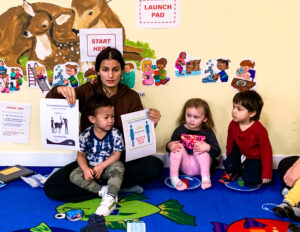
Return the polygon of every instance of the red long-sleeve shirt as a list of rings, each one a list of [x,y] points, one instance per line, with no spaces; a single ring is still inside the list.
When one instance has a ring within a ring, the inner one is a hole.
[[[259,121],[255,121],[251,126],[244,131],[241,131],[239,123],[232,121],[229,124],[227,140],[226,152],[227,156],[231,151],[235,142],[239,148],[241,153],[247,157],[245,158],[252,159],[261,159],[262,167],[262,179],[272,179],[272,171],[273,157],[271,144],[269,139],[267,130],[265,128]]]

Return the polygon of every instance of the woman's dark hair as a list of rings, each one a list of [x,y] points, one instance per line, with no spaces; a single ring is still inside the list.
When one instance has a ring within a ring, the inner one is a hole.
[[[262,99],[261,97],[256,91],[252,90],[245,90],[247,91],[243,91],[236,94],[233,99],[233,103],[242,105],[244,107],[250,112],[256,112],[256,113],[252,118],[251,116],[250,120],[259,120],[262,109],[264,104]]]
[[[113,107],[114,106],[110,99],[106,96],[102,94],[96,94],[98,95],[94,95],[88,99],[87,104],[87,108],[88,116],[95,116],[96,110],[101,107],[105,107],[109,106]]]
[[[124,69],[125,63],[123,57],[121,53],[118,49],[110,47],[108,47],[104,49],[97,55],[96,59],[95,68],[95,69],[97,73],[99,72],[102,61],[106,59],[110,60],[112,59],[117,61],[120,63],[122,71]]]

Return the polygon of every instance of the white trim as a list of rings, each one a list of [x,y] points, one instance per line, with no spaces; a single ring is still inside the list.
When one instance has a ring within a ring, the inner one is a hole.
[[[42,152],[44,153],[38,152],[10,152],[0,151],[0,166],[11,166],[17,164],[27,166],[43,166],[56,167],[63,166],[67,164],[76,160],[76,152]],[[284,158],[288,157],[289,155],[277,154],[273,156],[273,169],[277,169],[279,162]],[[164,167],[169,167],[169,158],[168,154],[164,153],[156,154],[154,155],[161,159],[164,163]],[[225,154],[220,157],[225,158]],[[219,168],[222,168],[221,164]]]
[[[18,164],[20,165],[27,166],[59,166],[63,166],[71,162],[76,160],[76,152],[65,152],[61,153],[55,152],[20,152],[22,151],[16,152],[7,152],[1,151],[0,154],[0,166],[10,166]]]

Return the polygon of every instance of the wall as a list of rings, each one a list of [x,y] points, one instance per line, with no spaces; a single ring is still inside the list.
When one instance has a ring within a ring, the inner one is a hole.
[[[216,127],[216,133],[223,154],[225,150],[228,123],[231,119],[232,97],[237,92],[228,84],[202,84],[200,75],[182,78],[175,78],[173,64],[179,51],[184,50],[192,57],[200,57],[202,66],[209,58],[228,57],[232,60],[228,73],[231,78],[243,58],[253,58],[256,63],[257,90],[262,96],[265,103],[262,114],[261,120],[268,130],[273,149],[274,155],[294,155],[300,151],[300,145],[298,141],[300,112],[299,105],[299,90],[300,78],[294,68],[298,66],[300,49],[299,45],[300,37],[299,29],[300,16],[298,12],[300,2],[296,0],[285,2],[278,0],[261,0],[245,1],[237,0],[225,1],[217,0],[203,1],[181,0],[181,24],[179,28],[167,29],[137,29],[135,21],[136,0],[114,0],[109,3],[112,8],[119,16],[126,30],[126,35],[130,40],[148,42],[151,48],[154,49],[157,57],[166,57],[168,61],[167,72],[171,79],[167,86],[153,87],[144,87],[138,82],[134,90],[143,90],[147,95],[141,99],[145,107],[155,107],[161,111],[162,117],[156,129],[157,143],[157,153],[165,153],[165,145],[175,127],[175,122],[184,103],[188,98],[199,97],[207,100],[211,107]],[[55,164],[53,156],[60,157],[62,163],[74,158],[73,152],[45,149],[41,145],[39,111],[39,99],[44,96],[36,89],[23,88],[20,93],[8,94],[0,94],[0,101],[23,102],[32,104],[30,138],[30,143],[25,145],[0,142],[0,165],[4,165],[11,161],[29,163],[34,161],[24,161],[21,154],[36,154],[33,158],[42,161],[44,157],[49,157],[49,164]],[[21,0],[3,2],[0,13],[13,6],[21,5]],[[67,8],[71,5],[70,0],[58,1],[50,1]]]

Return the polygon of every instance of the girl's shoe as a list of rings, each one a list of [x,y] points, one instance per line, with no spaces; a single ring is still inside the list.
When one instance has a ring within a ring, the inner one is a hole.
[[[295,206],[297,207],[284,207],[284,210],[288,218],[294,221],[300,222],[300,210],[299,206]]]
[[[235,180],[238,176],[238,175],[239,174],[235,173],[236,174],[224,172],[219,180],[221,183],[226,184],[227,184]]]

